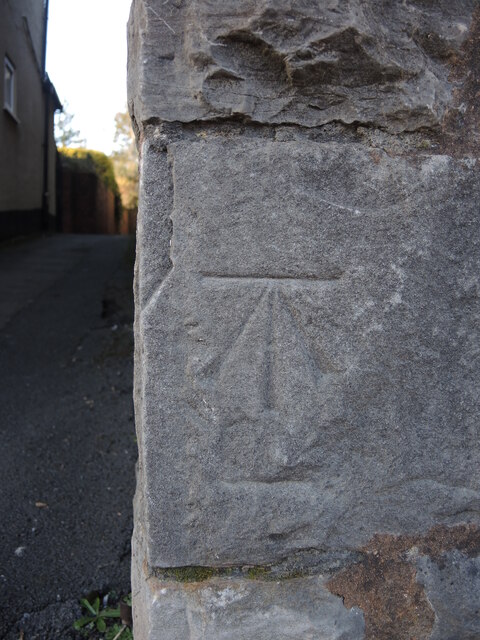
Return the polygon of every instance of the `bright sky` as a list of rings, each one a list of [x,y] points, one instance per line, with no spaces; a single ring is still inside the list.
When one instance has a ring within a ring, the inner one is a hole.
[[[80,136],[86,139],[88,148],[99,150],[108,154],[112,151],[114,131],[114,118],[116,113],[126,108],[126,62],[127,58],[126,29],[131,0],[50,0],[47,53],[47,71],[61,101],[68,101],[68,111],[73,114],[72,128],[80,130]]]

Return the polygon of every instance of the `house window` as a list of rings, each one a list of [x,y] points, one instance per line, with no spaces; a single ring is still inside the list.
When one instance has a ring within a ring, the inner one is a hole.
[[[16,90],[15,83],[16,85],[15,67],[8,57],[6,56],[4,60],[4,108],[13,115],[15,115],[15,96]]]

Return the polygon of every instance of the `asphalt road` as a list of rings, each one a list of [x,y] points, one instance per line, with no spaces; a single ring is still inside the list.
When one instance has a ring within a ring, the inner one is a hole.
[[[71,625],[80,612],[78,599],[92,591],[126,593],[130,592],[130,544],[136,451],[132,402],[133,304],[132,297],[133,247],[129,237],[60,235],[32,240],[0,251],[0,638],[26,640],[75,637]]]

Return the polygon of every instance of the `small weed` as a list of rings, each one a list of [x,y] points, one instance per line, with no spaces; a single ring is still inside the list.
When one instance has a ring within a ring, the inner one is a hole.
[[[108,628],[105,634],[105,640],[133,640],[133,635],[131,629],[125,625],[121,625],[116,622],[114,625]]]
[[[113,609],[109,608],[100,610],[100,598],[96,597],[92,604],[86,598],[82,598],[80,602],[83,608],[84,608],[88,611],[89,615],[83,617],[75,621],[74,626],[75,630],[79,630],[84,627],[91,629],[95,627],[99,632],[103,633],[107,630],[106,618],[120,618],[120,613],[119,609]]]
[[[100,634],[104,634],[105,640],[133,640],[132,630],[128,627],[131,625],[131,594],[125,596],[116,608],[106,608],[108,596],[104,599],[102,609],[100,599],[97,595],[93,601],[90,601],[86,598],[82,598],[80,602],[83,608],[86,609],[87,614],[74,622],[74,629],[82,633],[87,634],[96,629]],[[109,619],[117,619],[121,619],[120,623],[108,624]]]

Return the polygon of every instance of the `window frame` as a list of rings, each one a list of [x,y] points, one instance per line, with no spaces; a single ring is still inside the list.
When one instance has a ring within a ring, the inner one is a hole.
[[[9,56],[5,54],[4,59],[4,108],[14,119],[18,121],[16,114],[16,86],[17,82],[16,75],[16,69],[14,64]],[[10,74],[10,87],[7,82],[7,70]]]

